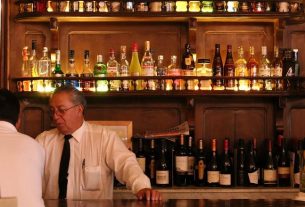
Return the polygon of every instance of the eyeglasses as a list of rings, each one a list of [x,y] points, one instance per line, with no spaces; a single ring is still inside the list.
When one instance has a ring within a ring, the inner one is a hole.
[[[74,105],[68,108],[52,108],[51,106],[50,111],[50,112],[53,117],[55,113],[56,114],[60,116],[63,116],[66,112],[75,107],[79,105],[79,104],[75,105]]]

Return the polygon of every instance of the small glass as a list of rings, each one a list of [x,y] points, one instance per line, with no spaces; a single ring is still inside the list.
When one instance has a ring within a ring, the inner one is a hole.
[[[152,1],[154,2],[150,2],[149,7],[150,11],[153,12],[161,12],[162,10],[162,2],[160,1]]]
[[[195,71],[196,76],[212,77],[212,69],[210,63],[210,59],[198,59],[198,60]],[[194,82],[194,89],[197,90],[211,90],[212,88],[212,83],[211,79],[203,80],[200,81],[200,88],[199,86],[199,82],[197,78]]]
[[[186,1],[176,1],[176,12],[187,12],[188,10],[188,2]]]
[[[279,2],[278,5],[278,12],[285,12],[283,13],[289,12],[289,2]]]
[[[292,13],[300,11],[300,4],[297,2],[291,2],[290,5],[290,12],[292,12]]]
[[[60,12],[70,12],[70,1],[61,1],[60,4]]]
[[[121,8],[121,3],[118,1],[113,1],[115,2],[111,2],[111,11],[114,12],[119,12]]]
[[[47,1],[47,12],[57,12],[58,10],[58,2],[52,1]]]
[[[250,11],[250,7],[249,2],[243,1],[245,2],[240,2],[239,5],[239,11],[244,12],[249,12]]]
[[[164,3],[165,11],[168,12],[174,12],[175,10],[175,2],[173,1],[167,1]]]
[[[128,12],[134,12],[134,2],[132,1],[127,1],[125,5],[125,10]]]
[[[215,11],[218,12],[225,12],[226,10],[226,2],[224,1],[216,1],[215,4]]]
[[[79,2],[78,1],[74,1],[72,4],[72,10],[71,8],[72,12],[78,12],[79,10]]]
[[[146,2],[139,2],[136,7],[136,11],[143,12],[147,12],[148,10],[148,3]]]
[[[227,12],[238,12],[239,8],[239,2],[237,1],[228,1],[227,4]]]
[[[267,11],[265,10],[265,6],[264,2],[263,2],[257,1],[259,2],[253,2],[252,5],[252,11],[256,13],[259,13]]]
[[[78,1],[78,12],[84,12],[85,10],[85,8],[84,1]]]
[[[86,1],[85,4],[85,11],[88,12],[93,12],[93,2],[91,1]]]
[[[213,12],[214,8],[213,7],[213,1],[202,1],[202,7],[201,11],[204,13],[208,13]]]
[[[107,1],[100,1],[98,4],[98,11],[101,12],[109,12],[109,2]]]
[[[200,12],[200,1],[189,1],[189,12]]]

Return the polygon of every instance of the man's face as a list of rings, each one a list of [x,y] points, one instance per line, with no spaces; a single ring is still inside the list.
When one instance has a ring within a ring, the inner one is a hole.
[[[83,122],[83,106],[81,105],[76,105],[72,102],[70,93],[62,92],[57,94],[53,95],[50,101],[50,108],[53,121],[59,131],[63,134],[71,134],[81,126]]]

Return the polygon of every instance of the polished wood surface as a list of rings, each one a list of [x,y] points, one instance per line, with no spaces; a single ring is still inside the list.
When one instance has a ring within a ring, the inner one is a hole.
[[[290,200],[229,200],[206,200],[202,199],[198,200],[184,199],[175,199],[177,200],[155,201],[149,201],[127,200],[97,200],[75,201],[71,200],[67,201],[53,200],[45,200],[46,207],[101,207],[99,206],[106,207],[305,207],[305,202]]]

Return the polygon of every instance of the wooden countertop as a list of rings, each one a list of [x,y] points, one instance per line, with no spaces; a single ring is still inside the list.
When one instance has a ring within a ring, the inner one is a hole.
[[[118,200],[91,200],[77,201],[71,200],[67,201],[53,200],[45,200],[46,207],[305,207],[305,202],[297,201],[288,199],[282,200],[251,200],[247,199],[223,200],[215,200],[193,199],[174,199],[162,201],[149,201],[127,200],[120,199]]]

